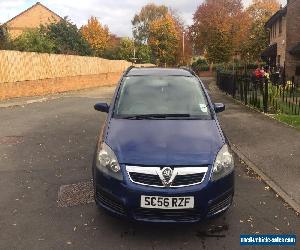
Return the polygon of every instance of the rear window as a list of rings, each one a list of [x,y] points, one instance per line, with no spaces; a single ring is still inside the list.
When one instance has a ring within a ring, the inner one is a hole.
[[[211,118],[206,97],[200,84],[197,78],[184,76],[132,76],[124,78],[115,106],[114,117],[121,118],[125,116],[136,115],[159,114],[188,114],[192,117],[197,117],[203,119]]]

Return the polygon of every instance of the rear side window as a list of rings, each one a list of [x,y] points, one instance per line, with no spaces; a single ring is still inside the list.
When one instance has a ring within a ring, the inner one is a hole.
[[[188,114],[193,117],[206,118],[211,118],[206,97],[197,78],[193,77],[179,76],[131,76],[129,77],[125,77],[121,86],[119,95],[116,101],[114,113],[117,117],[132,115],[163,114]]]

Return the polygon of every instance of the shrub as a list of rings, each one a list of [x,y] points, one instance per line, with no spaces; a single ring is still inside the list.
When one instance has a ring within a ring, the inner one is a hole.
[[[196,72],[205,71],[209,71],[209,66],[207,62],[204,58],[199,58],[198,60],[192,63],[192,69]]]
[[[29,30],[22,33],[22,35],[17,38],[17,39],[13,41],[13,49],[21,51],[33,52],[48,53],[54,53],[55,51],[55,43],[48,37],[44,33],[40,32],[40,29],[37,29],[33,30]]]

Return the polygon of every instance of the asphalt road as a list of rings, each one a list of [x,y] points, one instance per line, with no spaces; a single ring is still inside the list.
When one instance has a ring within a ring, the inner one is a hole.
[[[248,249],[239,246],[239,234],[257,233],[278,234],[293,233],[300,236],[300,221],[298,216],[252,172],[236,158],[236,187],[234,203],[230,210],[222,217],[195,225],[164,225],[134,224],[114,218],[99,210],[91,200],[90,180],[91,176],[91,162],[98,131],[106,116],[93,110],[93,104],[102,100],[109,101],[113,88],[99,89],[79,92],[44,102],[0,109],[0,249],[194,249]]]

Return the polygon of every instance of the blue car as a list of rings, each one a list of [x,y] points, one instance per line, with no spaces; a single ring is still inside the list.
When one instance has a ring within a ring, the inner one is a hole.
[[[138,68],[130,67],[123,75],[116,89],[114,96],[110,105],[106,103],[97,103],[93,108],[108,114],[97,144],[93,164],[93,179],[96,204],[115,215],[136,221],[145,222],[188,223],[197,222],[223,213],[231,206],[234,190],[234,163],[230,148],[217,119],[216,113],[226,110],[225,105],[218,103],[212,104],[202,82],[191,70],[179,68]]]

